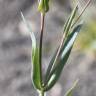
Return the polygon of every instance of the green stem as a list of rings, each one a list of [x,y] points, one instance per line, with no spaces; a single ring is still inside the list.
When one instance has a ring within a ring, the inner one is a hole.
[[[45,96],[45,93],[42,89],[39,93],[39,96]]]
[[[41,85],[43,85],[42,74],[42,47],[43,35],[44,27],[45,15],[41,13],[41,26],[40,35],[40,39],[39,52],[39,57],[40,69],[40,73]]]

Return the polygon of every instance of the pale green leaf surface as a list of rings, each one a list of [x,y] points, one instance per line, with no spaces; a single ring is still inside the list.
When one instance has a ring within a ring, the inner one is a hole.
[[[24,23],[28,29],[31,37],[32,43],[32,57],[34,58],[35,53],[36,49],[36,39],[34,33],[32,31],[31,27],[25,18],[22,12],[21,11],[21,16]]]
[[[36,47],[36,41],[34,33],[33,33],[31,28],[29,24],[22,13],[21,14],[22,18],[30,33],[32,42],[32,65],[33,69],[32,76],[33,84],[35,88],[40,89],[41,88],[40,75],[40,70],[39,57],[39,53],[37,48]]]
[[[41,84],[40,74],[40,70],[39,57],[39,50],[37,48],[36,50],[33,62],[33,77],[32,75],[33,79],[33,82],[36,88],[37,89],[41,89],[42,85]]]

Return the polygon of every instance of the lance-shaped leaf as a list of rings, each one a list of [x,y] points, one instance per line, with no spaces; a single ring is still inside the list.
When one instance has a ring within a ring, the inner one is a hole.
[[[36,49],[35,54],[33,59],[32,57],[33,65],[32,63],[33,67],[33,73],[32,77],[34,86],[37,87],[35,88],[40,90],[42,88],[40,74],[40,70],[39,57],[39,49]]]
[[[32,66],[33,70],[32,75],[33,84],[36,89],[40,89],[41,88],[40,75],[40,70],[39,57],[39,53],[37,48],[36,47],[36,39],[33,32],[32,31],[32,30],[29,24],[25,18],[21,12],[21,14],[22,18],[24,22],[30,33],[31,38],[32,42]]]
[[[66,36],[65,39],[66,39],[69,31],[72,25],[72,21],[73,22],[77,12],[78,7],[76,6],[72,12],[70,16],[64,25],[64,27],[63,31]],[[45,82],[44,82],[45,84],[45,86],[48,80],[49,75],[54,65],[54,61],[57,54],[58,49],[57,51],[56,49],[56,51],[50,62],[48,67],[47,70],[45,77]],[[64,43],[64,42],[63,41],[63,43]]]
[[[42,13],[45,14],[47,11],[48,13],[49,7],[49,0],[39,0],[38,10]]]
[[[66,39],[65,43],[60,52],[60,55],[56,63],[57,63],[55,67],[54,67],[49,75],[47,85],[45,87],[46,92],[47,91],[52,88],[59,78],[63,69],[65,64],[66,64],[67,61],[73,46],[75,40],[79,31],[80,31],[82,24],[80,24],[76,26],[73,31],[69,34],[67,39]]]
[[[73,10],[71,14],[69,20],[68,18],[68,23],[66,24],[65,25],[64,31],[66,36],[67,36],[70,29],[72,25],[77,12],[78,8],[78,6],[76,6]]]
[[[71,88],[66,92],[64,96],[73,96],[73,91],[75,88],[78,82],[78,80],[76,80]]]

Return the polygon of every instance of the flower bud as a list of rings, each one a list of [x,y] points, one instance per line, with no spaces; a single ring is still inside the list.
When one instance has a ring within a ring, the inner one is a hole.
[[[38,8],[39,12],[43,13],[44,15],[47,11],[48,13],[49,7],[49,0],[39,0],[39,3]]]

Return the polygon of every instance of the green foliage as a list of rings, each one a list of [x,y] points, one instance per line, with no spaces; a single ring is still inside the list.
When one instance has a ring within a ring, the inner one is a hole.
[[[74,29],[68,36],[63,47],[62,48],[60,52],[60,54],[56,63],[56,66],[54,66],[52,71],[51,72],[48,70],[50,72],[49,76],[47,74],[46,78],[48,76],[48,80],[46,81],[48,81],[46,87],[45,91],[46,89],[46,91],[52,88],[59,78],[62,71],[67,61],[73,46],[75,40],[79,31],[80,31],[82,24],[78,25],[77,25]]]
[[[69,18],[68,19],[68,20],[65,24],[63,32],[67,32],[64,34],[67,36],[69,31],[71,27],[75,17],[78,9],[78,6],[76,6],[73,10]]]
[[[77,6],[76,6],[73,11],[68,20],[67,23],[65,23],[63,35],[65,34],[65,37],[62,43],[62,48],[61,46],[60,51],[56,61],[54,65],[54,61],[57,55],[58,49],[57,50],[50,63],[46,73],[45,79],[46,81],[42,84],[41,80],[40,71],[41,71],[40,69],[39,58],[40,60],[38,48],[36,46],[36,41],[35,37],[26,20],[23,15],[24,14],[21,14],[24,22],[28,28],[30,33],[31,33],[32,45],[32,61],[33,71],[32,78],[34,87],[38,90],[48,91],[49,90],[53,87],[59,78],[64,67],[67,61],[70,54],[75,40],[79,31],[80,31],[82,24],[80,24],[76,26],[75,25],[72,29],[71,27],[73,23],[75,16],[77,12]]]
[[[87,50],[90,51],[88,50],[92,51],[96,51],[96,20],[93,21],[93,20],[89,22],[87,22],[87,23],[83,28],[83,29],[80,34],[79,33],[78,40],[76,42],[76,46],[79,45],[79,49],[87,51]],[[83,38],[83,39],[82,40],[82,38]]]
[[[43,80],[42,75],[42,44],[44,24],[45,13],[48,12],[49,8],[49,0],[39,0],[38,10],[39,10],[42,15],[41,20],[41,28],[40,33],[41,31],[40,39],[40,43],[39,48],[37,48],[36,44],[36,42],[37,44],[36,39],[28,23],[24,17],[22,13],[21,14],[23,20],[27,27],[28,27],[32,41],[32,69],[33,67],[32,74],[32,79],[34,87],[36,88],[38,92],[40,92],[39,96],[44,96],[44,94],[45,92],[50,90],[56,83],[60,77],[61,74],[64,67],[65,66],[68,59],[70,55],[73,45],[78,34],[82,26],[82,24],[76,24],[78,20],[79,19],[89,4],[90,2],[90,0],[89,1],[86,5],[84,9],[84,10],[82,10],[81,14],[76,18],[77,13],[78,9],[78,5],[76,5],[68,19],[64,25],[63,31],[63,35],[59,46],[53,56],[53,57],[50,62],[46,73],[43,81],[42,78]],[[65,95],[66,96],[72,96],[72,92],[75,86],[76,86],[76,81],[75,84]]]
[[[32,77],[34,87],[36,87],[36,89],[41,89],[41,84],[40,71],[39,57],[39,52],[37,47],[36,46],[36,40],[33,32],[32,31],[30,26],[25,18],[21,12],[21,14],[22,18],[28,29],[29,30],[32,42],[32,64],[33,70],[32,74],[33,72]]]
[[[69,31],[72,25],[72,23],[75,17],[77,10],[77,6],[76,6],[71,14],[71,15],[68,19],[64,25],[63,32],[63,34],[67,35],[65,36],[65,40],[68,36],[67,36],[69,33]],[[52,69],[54,65],[54,61],[56,57],[58,49],[57,49],[52,59],[53,60],[51,60],[46,73],[45,79],[46,81],[45,82],[45,86],[47,82],[48,81],[50,76],[49,76]],[[63,44],[65,42],[64,40]],[[63,49],[64,48],[60,49],[63,50]],[[61,51],[60,53],[62,53]]]

